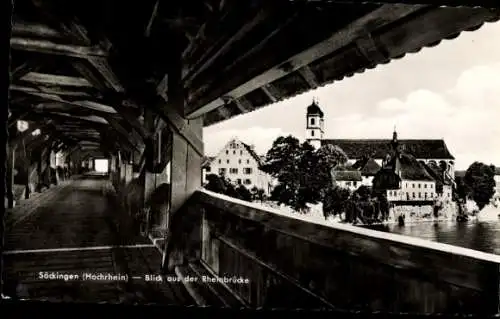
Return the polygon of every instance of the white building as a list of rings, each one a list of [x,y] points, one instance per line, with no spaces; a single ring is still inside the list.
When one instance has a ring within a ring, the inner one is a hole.
[[[207,181],[206,176],[210,174],[215,174],[220,176],[224,176],[230,180],[235,184],[239,185],[243,185],[250,190],[255,187],[263,189],[266,195],[270,195],[273,185],[273,178],[259,169],[262,162],[261,157],[256,154],[253,146],[244,143],[236,138],[232,138],[225,146],[215,157],[206,158],[202,164],[202,181],[204,185]]]
[[[494,178],[495,182],[495,193],[493,197],[493,202],[498,205],[500,205],[500,167],[495,167],[495,174]]]
[[[326,144],[336,145],[344,151],[348,157],[348,164],[353,165],[357,162],[364,159],[370,158],[380,166],[384,160],[391,151],[391,143],[392,139],[329,139],[324,137],[324,114],[315,100],[307,109],[306,118],[306,130],[305,135],[308,142],[316,148]],[[435,164],[444,169],[447,175],[454,180],[454,170],[455,160],[443,139],[403,139],[397,141],[401,151],[412,155],[419,161],[426,164]]]
[[[449,151],[443,139],[413,139],[399,140],[396,131],[391,139],[325,139],[323,135],[324,129],[324,114],[315,100],[307,109],[306,118],[306,140],[316,148],[326,144],[335,145],[344,151],[349,159],[343,173],[335,169],[331,172],[336,185],[355,191],[360,185],[373,186],[375,175],[387,173],[391,175],[388,179],[393,179],[391,187],[387,192],[387,199],[392,202],[429,203],[438,199],[452,200],[452,188],[454,181],[454,158]],[[357,170],[360,174],[354,174],[352,170]]]

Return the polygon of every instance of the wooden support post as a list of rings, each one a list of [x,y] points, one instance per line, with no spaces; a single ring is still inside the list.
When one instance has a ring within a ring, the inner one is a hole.
[[[169,216],[167,220],[168,223],[167,230],[174,219],[172,217],[183,212],[178,211],[189,198],[201,185],[201,171],[202,157],[183,137],[176,133],[173,134],[172,149],[171,174],[171,208]],[[163,265],[164,269],[171,268],[184,263],[184,252],[175,247],[179,243],[172,243],[167,237],[167,249],[164,254]],[[202,118],[189,121],[190,129],[197,132],[201,139],[203,125]],[[174,237],[171,241],[175,241],[178,237]]]
[[[170,165],[171,169],[171,193],[170,210],[166,212],[166,228],[165,247],[162,262],[163,269],[170,271],[176,266],[184,262],[184,251],[177,245],[181,243],[174,243],[178,238],[170,229],[172,223],[175,215],[183,213],[179,209],[201,184],[201,165],[203,153],[203,143],[197,148],[192,142],[193,138],[202,142],[203,120],[201,117],[191,120],[187,120],[185,116],[185,109],[186,111],[184,85],[182,79],[182,56],[180,53],[178,62],[176,66],[169,72],[168,81],[168,97],[173,109],[183,121],[185,127],[181,130],[174,128],[172,138],[172,156]],[[184,133],[188,131],[192,134],[192,138],[188,139]]]
[[[7,186],[7,196],[8,208],[12,208],[15,206],[14,191],[14,180],[15,164],[16,146],[14,145],[9,145],[8,148],[8,153],[7,174],[6,178]]]
[[[46,177],[47,185],[50,189],[52,176],[51,171],[51,151],[50,147],[51,146],[47,147],[45,156],[44,160],[46,161]]]
[[[144,178],[143,182],[144,188],[144,207],[146,207],[148,199],[149,199],[156,186],[155,179],[155,174],[147,171],[144,167],[145,172],[144,173]],[[144,109],[144,127],[147,135],[152,135],[155,130],[155,115],[153,111],[149,109]]]

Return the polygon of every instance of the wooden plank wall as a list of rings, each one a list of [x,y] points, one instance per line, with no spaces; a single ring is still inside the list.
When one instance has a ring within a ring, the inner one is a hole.
[[[221,276],[239,276],[249,278],[251,283],[247,286],[233,285],[233,289],[252,306],[259,307],[313,308],[331,305],[337,308],[371,311],[422,313],[497,313],[499,309],[499,274],[500,256],[477,252],[468,249],[392,234],[383,233],[348,225],[329,227],[282,216],[252,204],[202,190],[194,193],[184,211],[204,211],[203,216],[188,221],[192,224],[203,225],[201,233],[202,241],[194,231],[184,240],[198,243],[202,252],[202,260]],[[189,255],[187,245],[184,254]]]

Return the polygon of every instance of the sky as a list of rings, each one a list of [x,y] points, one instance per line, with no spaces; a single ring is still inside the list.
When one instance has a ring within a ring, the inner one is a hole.
[[[303,94],[204,128],[205,151],[207,155],[216,155],[232,137],[237,137],[244,142],[255,146],[257,153],[264,155],[277,137],[290,134],[303,141],[305,134],[305,118],[306,108],[316,98],[325,115],[325,138],[391,138],[395,125],[400,139],[444,139],[450,151],[456,159],[456,170],[464,170],[475,161],[500,166],[500,40],[500,23],[486,24],[477,31],[462,33],[457,39],[445,40],[435,47],[427,48],[390,63]]]

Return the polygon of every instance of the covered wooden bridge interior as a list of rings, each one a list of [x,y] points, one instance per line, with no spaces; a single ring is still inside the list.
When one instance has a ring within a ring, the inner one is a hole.
[[[12,208],[19,201],[92,168],[92,159],[105,158],[109,160],[109,176],[113,192],[123,205],[122,214],[135,217],[134,222],[142,224],[147,210],[157,217],[147,220],[141,229],[153,239],[163,253],[163,270],[182,277],[206,274],[251,279],[249,284],[218,282],[186,285],[198,305],[214,304],[227,305],[346,308],[395,311],[498,311],[499,261],[491,256],[473,257],[465,248],[455,254],[445,253],[447,245],[431,245],[418,241],[408,245],[400,236],[382,237],[375,231],[361,231],[351,227],[328,228],[279,216],[257,206],[201,190],[201,162],[203,155],[203,128],[373,68],[455,37],[464,31],[474,31],[487,22],[498,21],[500,10],[486,7],[450,6],[442,7],[431,1],[414,4],[398,4],[393,1],[336,2],[273,0],[140,1],[94,0],[15,0],[11,37],[11,75],[8,122],[8,152],[6,206]],[[383,283],[384,291],[366,289],[364,278]],[[471,267],[484,269],[491,275],[488,281],[470,271]]]

